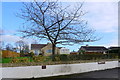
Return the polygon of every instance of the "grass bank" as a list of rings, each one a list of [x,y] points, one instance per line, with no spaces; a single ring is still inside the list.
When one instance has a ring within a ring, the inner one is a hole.
[[[2,67],[14,67],[27,66],[35,66],[48,65],[52,65],[65,64],[70,64],[83,63],[95,62],[104,61],[116,61],[119,59],[103,59],[99,60],[83,60],[69,61],[54,61],[40,62],[35,62],[21,63],[4,63],[3,62]]]

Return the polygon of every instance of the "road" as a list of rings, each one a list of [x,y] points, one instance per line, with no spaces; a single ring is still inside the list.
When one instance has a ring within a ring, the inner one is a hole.
[[[119,71],[120,73],[120,68],[116,68],[114,69],[105,70],[99,71],[89,72],[85,73],[75,74],[64,76],[49,77],[43,78],[38,78],[26,79],[29,80],[120,80],[120,79],[118,79],[120,74]],[[2,79],[5,80],[13,80],[13,79]],[[17,80],[15,78],[14,80]],[[22,78],[21,80],[23,80]],[[24,80],[26,80],[25,78]]]

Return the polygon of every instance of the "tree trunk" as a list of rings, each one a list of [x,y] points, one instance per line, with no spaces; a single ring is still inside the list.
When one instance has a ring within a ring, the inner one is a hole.
[[[52,44],[52,61],[55,61],[55,53],[56,49],[55,51],[56,47],[56,44]]]

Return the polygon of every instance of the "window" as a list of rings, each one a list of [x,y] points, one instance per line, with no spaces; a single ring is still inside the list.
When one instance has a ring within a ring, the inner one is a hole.
[[[37,50],[35,50],[35,55],[39,55],[39,51]]]
[[[45,51],[47,52],[45,53],[52,53],[52,50],[50,49]]]

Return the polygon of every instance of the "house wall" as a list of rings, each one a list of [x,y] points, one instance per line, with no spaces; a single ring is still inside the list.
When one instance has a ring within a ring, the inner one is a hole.
[[[90,50],[86,50],[85,48],[80,48],[79,51],[81,50],[85,51],[85,54],[90,54],[95,53],[99,54],[97,53],[106,54],[106,51],[108,50],[94,50],[96,51],[92,50],[94,51]]]
[[[39,55],[40,52],[41,53],[45,56],[49,56],[52,55],[52,44],[50,43],[49,42],[46,46],[41,49],[38,49],[30,50],[37,55]],[[55,54],[70,54],[70,53],[69,49],[63,48],[60,49],[56,47],[55,52]],[[34,52],[37,51],[38,53]]]
[[[32,52],[36,55],[38,55],[42,52],[41,51],[40,49],[35,49],[30,51]]]
[[[82,55],[83,54],[85,50],[84,48],[80,48],[79,51]],[[83,52],[82,53],[82,51],[83,51]]]
[[[98,54],[98,53],[102,54],[106,54],[106,51],[88,51],[83,48],[81,48],[79,49],[85,51],[85,54]]]
[[[70,53],[69,49],[63,48],[62,48],[59,50],[60,54],[70,54]]]
[[[48,45],[41,49],[41,50],[45,56],[53,55],[52,54],[52,44],[48,43]],[[59,54],[58,48],[56,48],[55,53],[55,54]]]
[[[85,54],[106,54],[106,52],[104,51],[85,51]]]
[[[80,50],[84,50],[85,52],[85,49],[84,48],[80,48]]]

